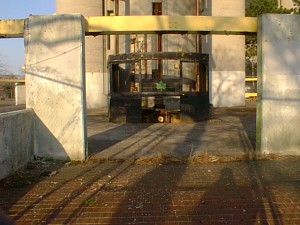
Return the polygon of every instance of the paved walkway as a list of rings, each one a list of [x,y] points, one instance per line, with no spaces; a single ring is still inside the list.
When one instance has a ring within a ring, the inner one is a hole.
[[[58,169],[50,176],[33,181],[27,178],[28,184],[19,181],[23,179],[12,179],[2,183],[0,190],[0,207],[18,224],[113,224],[142,224],[147,225],[166,224],[170,225],[223,224],[249,225],[256,224],[300,224],[300,157],[292,157],[269,160],[217,163],[185,164],[169,164],[165,165],[153,164],[105,163],[67,164]],[[32,165],[29,170],[31,175],[52,168],[45,162],[38,165]],[[26,172],[18,176],[26,177]]]
[[[195,157],[211,155],[234,158],[238,158],[254,154],[255,144],[255,115],[256,111],[255,106],[250,105],[246,107],[234,108],[225,108],[215,109],[213,115],[210,120],[194,123],[183,124],[157,123],[153,124],[149,123],[137,124],[123,124],[109,123],[107,117],[99,117],[100,111],[89,112],[88,119],[89,155],[94,159],[108,159],[112,160],[121,159],[132,160],[143,157],[151,158],[160,155],[186,159],[192,156]]]
[[[23,170],[0,182],[0,224],[14,224],[5,221],[5,214],[17,224],[132,224],[154,225],[163,224],[173,225],[230,224],[242,225],[267,224],[281,225],[286,224],[300,224],[300,157],[287,157],[273,156],[258,160],[255,156],[255,110],[252,106],[247,108],[220,109],[215,112],[211,120],[193,124],[116,124],[108,123],[106,117],[99,117],[99,112],[89,112],[88,123],[90,160],[80,163],[66,163],[39,159],[30,164]]]

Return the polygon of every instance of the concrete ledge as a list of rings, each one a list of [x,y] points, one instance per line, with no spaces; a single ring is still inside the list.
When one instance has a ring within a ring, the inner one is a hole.
[[[0,179],[5,178],[25,165],[29,162],[33,160],[34,155],[33,150],[33,112],[30,110],[22,110],[18,111],[0,114]]]

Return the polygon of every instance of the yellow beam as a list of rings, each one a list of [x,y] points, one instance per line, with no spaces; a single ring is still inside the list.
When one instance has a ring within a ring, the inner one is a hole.
[[[246,81],[248,82],[251,81],[257,82],[257,78],[255,77],[251,78],[253,77],[246,77],[245,80]]]
[[[252,97],[257,97],[257,93],[245,93],[245,97],[247,98]]]
[[[23,38],[24,32],[24,28],[25,20],[23,19],[14,19],[10,20],[0,20],[0,38]]]
[[[25,79],[0,79],[0,84],[1,82],[4,83],[25,83]]]
[[[196,33],[200,32],[205,33],[234,34],[238,34],[253,33],[257,32],[257,18],[253,17],[233,17],[199,16],[106,16],[100,17],[86,17],[86,35],[109,34],[121,34],[144,33]],[[4,38],[23,37],[24,29],[25,19],[17,19],[15,20],[0,20],[0,38]]]
[[[238,34],[253,33],[257,32],[257,17],[227,17],[205,16],[106,16],[104,17],[86,17],[86,35],[105,34],[120,34],[143,33],[154,33],[158,32],[165,33],[196,33],[201,32],[206,33],[231,34]]]

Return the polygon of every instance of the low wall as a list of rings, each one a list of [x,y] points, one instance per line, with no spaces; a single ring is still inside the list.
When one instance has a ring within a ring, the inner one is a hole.
[[[0,179],[3,179],[27,164],[28,162],[32,161],[34,156],[33,147],[33,112],[30,110],[21,110],[12,112],[0,114]]]
[[[24,83],[16,83],[15,86],[15,104],[18,105],[25,105],[26,103],[26,87]]]

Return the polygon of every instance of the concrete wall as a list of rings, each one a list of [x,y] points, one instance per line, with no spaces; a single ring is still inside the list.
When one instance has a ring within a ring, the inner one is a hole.
[[[300,154],[300,140],[299,136],[300,118],[300,33],[299,29],[300,19],[300,15],[283,15],[267,14],[259,17],[258,46],[258,96],[257,119],[257,147],[260,152],[265,153]]]
[[[107,36],[85,36],[85,51],[86,59],[85,57],[86,69],[86,84],[87,108],[98,108],[107,107],[108,83],[108,79],[106,63],[106,51],[105,53],[106,46],[104,42]],[[103,10],[102,0],[56,0],[56,14],[62,14],[79,13],[85,16],[103,16]],[[113,4],[113,1],[107,1],[107,3]]]
[[[204,35],[202,38],[202,48],[204,53],[210,54],[210,102],[216,107],[226,107],[241,106],[245,105],[245,95],[244,97],[245,89],[245,36],[236,35],[238,36],[230,35]],[[243,17],[245,14],[245,0],[215,0],[213,1],[204,1],[206,2],[203,15],[210,16],[230,16]]]
[[[293,0],[278,0],[280,6],[281,6],[288,9],[293,8],[294,5]]]
[[[15,86],[15,104],[18,105],[25,105],[26,103],[26,87],[24,83],[16,83]]]
[[[25,51],[26,95],[26,107],[34,109],[35,115],[35,128],[34,147],[35,155],[42,157],[50,157],[56,159],[63,159],[80,160],[85,159],[87,152],[86,118],[85,83],[84,50],[84,45],[85,27],[84,18],[78,14],[67,15],[30,16],[26,23],[24,39],[25,39]]]
[[[34,156],[33,151],[33,112],[30,110],[22,110],[18,111],[0,114],[0,180],[11,174],[27,164],[28,162],[32,161]]]

